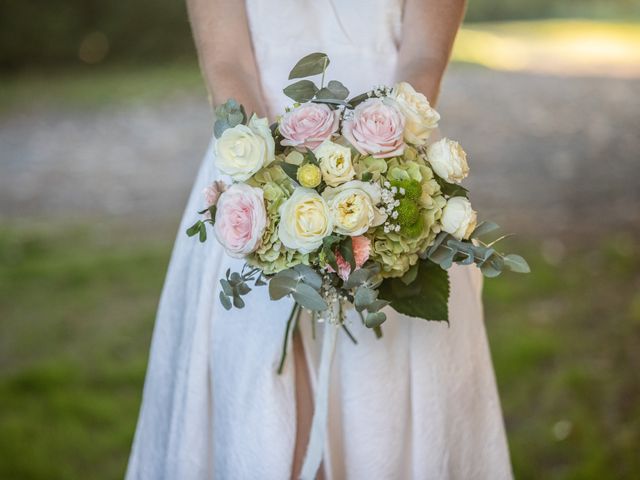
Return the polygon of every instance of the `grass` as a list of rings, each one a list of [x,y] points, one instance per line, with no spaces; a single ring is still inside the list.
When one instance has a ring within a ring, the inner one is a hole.
[[[171,235],[162,234],[151,240],[125,230],[12,226],[0,230],[0,479],[113,479],[122,477],[135,425],[155,309],[171,245]],[[567,479],[634,478],[640,468],[640,383],[637,369],[631,366],[640,364],[640,255],[633,237],[620,237],[592,248],[568,251],[562,243],[515,245],[510,248],[526,252],[534,272],[530,275],[485,281],[487,323],[516,474],[520,479]]]

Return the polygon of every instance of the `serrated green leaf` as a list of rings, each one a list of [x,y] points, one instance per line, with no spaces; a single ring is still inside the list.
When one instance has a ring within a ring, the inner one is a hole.
[[[296,63],[289,75],[289,80],[296,78],[302,78],[320,74],[326,69],[330,62],[329,58],[326,54],[319,52],[315,52],[304,57]]]
[[[519,255],[513,254],[508,254],[503,257],[504,265],[514,272],[521,273],[530,273],[530,268],[528,264],[524,258]]]
[[[304,103],[310,101],[314,97],[318,90],[317,86],[313,82],[309,80],[301,80],[290,85],[286,87],[283,91],[287,96],[295,101],[300,103]]]
[[[390,301],[390,306],[400,313],[413,317],[429,320],[448,321],[448,309],[449,287],[448,273],[436,264],[428,260],[421,260],[416,280],[408,286],[398,279],[386,279],[379,288],[379,298]]]
[[[419,263],[416,263],[416,264],[410,267],[410,268],[400,279],[405,285],[409,285],[410,284],[416,279],[419,267]]]

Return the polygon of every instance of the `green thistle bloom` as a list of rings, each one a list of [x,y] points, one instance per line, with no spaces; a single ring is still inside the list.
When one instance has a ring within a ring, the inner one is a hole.
[[[398,207],[396,207],[396,212],[398,213],[397,222],[402,228],[415,224],[418,218],[419,214],[419,208],[417,204],[412,199],[407,198],[400,199]]]

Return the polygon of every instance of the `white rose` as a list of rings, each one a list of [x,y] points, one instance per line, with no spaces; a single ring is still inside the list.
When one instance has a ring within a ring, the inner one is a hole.
[[[319,248],[322,244],[323,238],[329,235],[334,227],[327,204],[324,200],[315,190],[300,187],[295,189],[291,197],[280,206],[280,222],[278,228],[278,236],[284,246],[302,253],[309,253]]]
[[[387,216],[376,207],[381,202],[381,190],[380,185],[354,180],[335,188],[328,187],[323,191],[323,195],[329,207],[334,225],[334,231],[339,234],[351,236],[357,236],[362,234],[372,227],[378,226],[384,222]]]
[[[275,143],[266,119],[260,119],[253,114],[247,125],[240,124],[232,128],[225,130],[215,144],[215,165],[221,172],[230,176],[236,181],[245,181],[262,168],[272,162],[275,157]]]
[[[336,186],[352,179],[356,175],[351,159],[351,150],[348,148],[330,141],[326,140],[313,152],[318,159],[323,178],[327,185]]]
[[[473,210],[470,201],[464,197],[457,196],[449,199],[444,207],[441,219],[442,230],[453,235],[457,240],[467,239],[476,227],[477,223],[477,213]]]
[[[405,118],[405,122],[404,137],[407,142],[416,145],[424,145],[433,130],[437,127],[440,116],[436,110],[431,107],[426,97],[421,93],[416,92],[414,88],[407,82],[399,82],[393,89],[390,96],[395,99],[401,112]]]
[[[430,145],[427,150],[427,158],[434,172],[449,183],[459,183],[468,175],[469,171],[466,154],[458,142],[444,138]]]

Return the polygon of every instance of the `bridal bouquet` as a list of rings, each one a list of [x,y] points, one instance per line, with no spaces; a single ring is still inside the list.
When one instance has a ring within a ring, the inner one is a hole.
[[[349,99],[349,90],[336,79],[324,84],[329,57],[316,52],[297,62],[288,79],[306,78],[287,86],[283,92],[296,102],[270,126],[265,118],[247,115],[243,106],[232,100],[216,109],[214,166],[228,178],[228,184],[218,180],[205,190],[207,208],[199,213],[203,215],[186,233],[206,241],[208,224],[227,253],[246,262],[241,272],[227,271],[221,282],[220,300],[225,308],[242,308],[253,286],[267,285],[271,299],[277,300],[289,295],[296,302],[288,326],[302,308],[314,311],[313,318],[344,326],[344,309],[352,305],[360,313],[363,323],[380,335],[387,304],[402,314],[429,320],[448,321],[447,303],[449,292],[447,269],[454,263],[477,265],[486,277],[496,277],[506,268],[516,272],[528,272],[528,265],[520,255],[498,253],[495,241],[488,243],[483,238],[498,228],[493,222],[478,222],[466,189],[460,184],[469,172],[466,155],[458,142],[445,138],[430,143],[430,134],[436,129],[440,117],[425,96],[403,81],[390,88],[382,86]],[[322,75],[320,86],[305,77]]]

